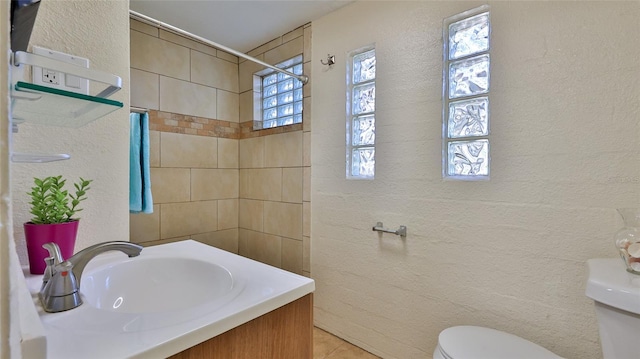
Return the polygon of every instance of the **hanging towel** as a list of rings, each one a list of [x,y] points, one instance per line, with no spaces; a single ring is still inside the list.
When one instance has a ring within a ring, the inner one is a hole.
[[[130,120],[130,213],[153,213],[153,203],[151,189],[150,173],[149,154],[149,125],[148,114],[130,113]]]

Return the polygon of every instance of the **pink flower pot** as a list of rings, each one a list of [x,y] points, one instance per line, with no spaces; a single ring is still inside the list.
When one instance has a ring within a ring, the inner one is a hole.
[[[35,224],[30,222],[24,223],[24,229],[27,249],[30,269],[30,274],[43,274],[46,267],[45,258],[49,257],[48,251],[42,247],[43,244],[51,242],[56,243],[60,248],[63,260],[70,258],[73,254],[79,222],[79,220],[55,224]]]

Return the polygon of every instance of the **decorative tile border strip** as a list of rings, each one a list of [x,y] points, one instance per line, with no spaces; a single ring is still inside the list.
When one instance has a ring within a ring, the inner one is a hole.
[[[150,130],[162,132],[168,132],[202,136],[227,138],[232,139],[241,139],[259,137],[288,132],[302,131],[303,127],[302,123],[261,130],[253,130],[253,121],[249,121],[241,123],[232,122],[179,114],[155,110],[149,110],[149,114]]]
[[[149,110],[150,130],[162,132],[169,132],[186,134],[213,137],[218,137],[234,139],[240,139],[240,124],[238,123],[193,116],[179,114],[154,110]]]

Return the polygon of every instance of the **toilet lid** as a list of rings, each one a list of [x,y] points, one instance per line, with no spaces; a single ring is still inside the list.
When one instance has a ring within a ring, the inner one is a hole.
[[[472,326],[459,326],[446,329],[439,334],[439,344],[442,351],[445,356],[452,359],[526,359],[561,358],[550,351],[538,345],[517,336],[497,330],[482,327]]]

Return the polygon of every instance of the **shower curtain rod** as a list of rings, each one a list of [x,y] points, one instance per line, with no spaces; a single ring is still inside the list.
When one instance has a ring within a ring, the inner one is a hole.
[[[288,75],[297,79],[303,83],[301,84],[307,84],[309,79],[305,74],[298,75],[269,64],[246,54],[191,33],[176,27],[160,21],[132,10],[129,10],[130,17],[158,28],[160,28],[188,37],[195,39],[198,41],[222,50],[229,53],[277,71]]]

